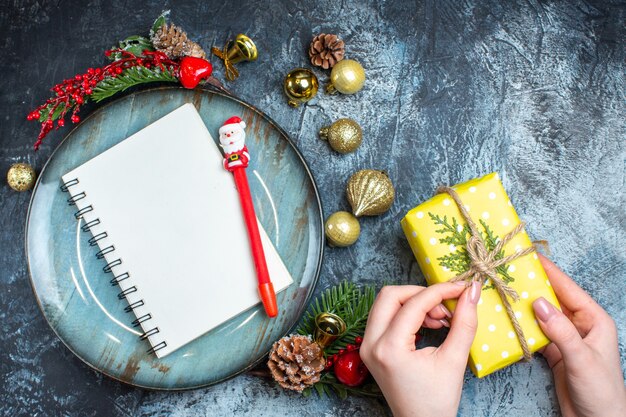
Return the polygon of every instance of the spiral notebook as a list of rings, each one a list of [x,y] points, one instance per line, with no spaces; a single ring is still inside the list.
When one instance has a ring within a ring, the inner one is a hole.
[[[163,357],[260,302],[251,251],[233,176],[222,167],[222,155],[194,106],[186,104],[63,176],[61,189],[70,193],[69,203],[76,206],[75,216],[82,224],[83,231],[91,233],[90,244],[99,248],[95,256],[101,259],[104,271],[111,275],[111,282],[121,288],[119,297],[128,300],[127,311],[135,314],[134,325],[143,328],[142,339],[147,339],[158,357]],[[294,282],[263,228],[259,225],[269,271],[277,293]]]

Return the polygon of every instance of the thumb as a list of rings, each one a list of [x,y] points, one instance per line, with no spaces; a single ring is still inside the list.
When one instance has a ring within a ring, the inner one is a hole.
[[[544,333],[558,348],[565,362],[572,365],[577,363],[586,350],[586,346],[573,323],[560,311],[542,296],[534,301],[532,305],[539,324]]]
[[[451,358],[463,359],[463,364],[465,364],[469,355],[469,351],[475,336],[477,328],[477,304],[481,295],[481,283],[474,281],[470,287],[466,289],[459,299],[454,313],[449,333],[440,348],[442,354]]]

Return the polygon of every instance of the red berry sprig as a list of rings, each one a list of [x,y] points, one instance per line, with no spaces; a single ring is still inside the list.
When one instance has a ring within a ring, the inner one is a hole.
[[[328,356],[326,360],[325,370],[332,368],[338,357],[339,357],[347,352],[358,350],[364,339],[360,336],[355,336],[355,344],[347,344],[345,349],[341,349],[335,354]]]
[[[86,73],[77,75],[54,86],[51,90],[55,95],[27,115],[27,120],[36,120],[43,124],[34,147],[37,151],[43,139],[54,127],[54,121],[58,119],[57,128],[65,126],[65,116],[71,111],[70,121],[75,124],[81,120],[78,114],[82,105],[89,100],[91,95],[100,82],[108,78],[116,78],[127,69],[136,66],[142,66],[146,68],[157,67],[164,71],[177,72],[179,67],[178,63],[168,58],[164,53],[157,51],[144,51],[142,55],[138,56],[128,51],[120,49],[112,49],[105,52],[105,56],[109,57],[113,54],[118,54],[120,58],[101,68],[89,68]]]

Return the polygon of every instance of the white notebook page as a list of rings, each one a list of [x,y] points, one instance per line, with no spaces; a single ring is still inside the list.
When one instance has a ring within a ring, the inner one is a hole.
[[[113,244],[116,250],[105,255],[107,263],[121,258],[121,265],[113,267],[112,272],[116,277],[128,272],[130,277],[120,282],[121,290],[135,291],[126,296],[130,304],[143,300],[145,304],[133,310],[137,318],[152,316],[140,325],[145,332],[158,327],[158,332],[148,338],[154,348],[164,341],[168,345],[156,351],[157,357],[163,357],[229,319],[260,302],[251,251],[233,176],[223,168],[221,154],[193,104],[186,104],[63,176],[64,184],[76,177],[80,182],[67,190],[73,196],[83,191],[86,196],[76,202],[78,209],[91,205],[94,209],[83,216],[85,223],[97,218],[101,223],[91,229],[93,236],[106,231],[107,237],[97,241],[101,250]],[[261,225],[259,224],[262,241],[271,278],[277,293],[293,282],[290,275]]]

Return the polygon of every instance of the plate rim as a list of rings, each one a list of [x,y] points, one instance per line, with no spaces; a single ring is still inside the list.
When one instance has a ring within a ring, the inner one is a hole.
[[[57,152],[61,147],[82,124],[104,111],[110,106],[121,100],[131,96],[166,90],[192,91],[196,93],[209,92],[235,101],[258,114],[274,127],[287,142],[300,160],[312,184],[317,205],[319,209],[319,219],[321,227],[319,229],[319,254],[310,290],[303,302],[304,308],[302,312],[288,328],[286,335],[293,331],[307,309],[319,280],[324,257],[325,240],[324,235],[324,219],[323,208],[318,187],[310,168],[304,157],[288,133],[264,112],[253,105],[227,91],[209,85],[191,89],[187,89],[180,86],[165,86],[151,87],[120,96],[112,99],[94,110],[77,125],[72,128],[55,147],[40,171],[32,191],[28,207],[24,229],[24,244],[29,282],[39,309],[46,322],[57,338],[71,353],[90,368],[114,380],[132,387],[153,391],[187,391],[212,386],[236,377],[252,369],[262,362],[269,352],[269,350],[265,352],[256,360],[240,370],[226,377],[204,384],[181,387],[157,387],[144,385],[123,380],[97,367],[76,352],[59,334],[56,329],[51,323],[45,312],[39,296],[34,285],[29,254],[28,235],[32,206],[42,175]]]

